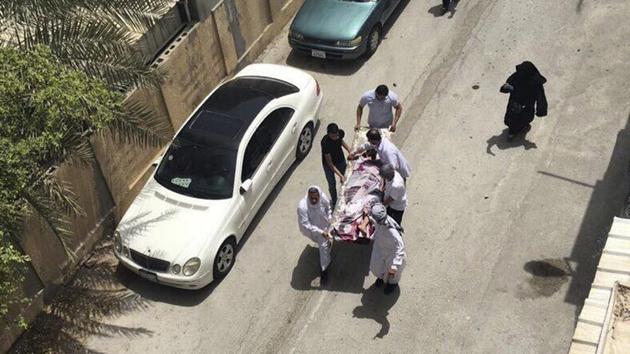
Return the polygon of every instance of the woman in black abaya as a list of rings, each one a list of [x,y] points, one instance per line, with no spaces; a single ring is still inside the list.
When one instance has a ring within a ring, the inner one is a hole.
[[[500,92],[510,94],[505,116],[504,123],[509,127],[508,136],[508,141],[510,141],[519,133],[530,128],[530,124],[533,120],[535,115],[539,117],[543,117],[547,115],[547,102],[543,86],[547,82],[546,78],[542,76],[534,64],[528,61],[524,62],[516,66],[516,72],[511,75],[505,84],[501,87]]]

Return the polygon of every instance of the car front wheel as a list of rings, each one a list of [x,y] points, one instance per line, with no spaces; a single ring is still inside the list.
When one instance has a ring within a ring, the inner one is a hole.
[[[236,243],[233,237],[230,237],[222,243],[215,257],[213,271],[214,279],[217,280],[224,278],[229,272],[234,264],[236,256]]]
[[[380,44],[381,40],[381,32],[379,27],[375,26],[370,33],[368,39],[366,54],[368,57],[374,54]]]
[[[304,159],[308,154],[312,147],[313,142],[314,138],[314,130],[311,122],[304,127],[299,136],[297,148],[296,152],[296,156],[298,160]]]

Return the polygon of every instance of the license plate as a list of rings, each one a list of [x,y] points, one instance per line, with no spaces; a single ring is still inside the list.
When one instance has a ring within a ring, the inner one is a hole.
[[[324,51],[316,50],[312,50],[312,55],[313,57],[322,58],[326,58],[326,53]]]
[[[139,270],[139,275],[143,278],[153,282],[157,282],[157,274],[142,269]]]

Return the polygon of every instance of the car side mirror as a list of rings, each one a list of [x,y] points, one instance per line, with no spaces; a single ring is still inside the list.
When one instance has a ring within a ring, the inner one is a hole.
[[[241,183],[240,192],[242,194],[248,193],[250,189],[251,191],[252,184],[252,180],[250,179],[248,179]]]
[[[152,163],[152,166],[155,167],[157,167],[160,163],[163,157],[163,155],[158,156]]]

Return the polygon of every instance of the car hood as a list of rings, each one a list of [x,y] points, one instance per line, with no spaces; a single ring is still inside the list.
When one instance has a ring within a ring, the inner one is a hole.
[[[129,248],[149,256],[172,262],[182,262],[193,256],[198,256],[218,234],[223,228],[225,219],[231,210],[232,199],[222,200],[203,200],[180,195],[163,187],[152,178],[143,189],[125,214],[117,229],[120,233],[123,243]]]
[[[376,2],[360,2],[333,0],[306,0],[292,23],[291,30],[301,34],[307,37],[325,40],[350,40],[358,36],[361,29],[368,18],[376,6]]]

